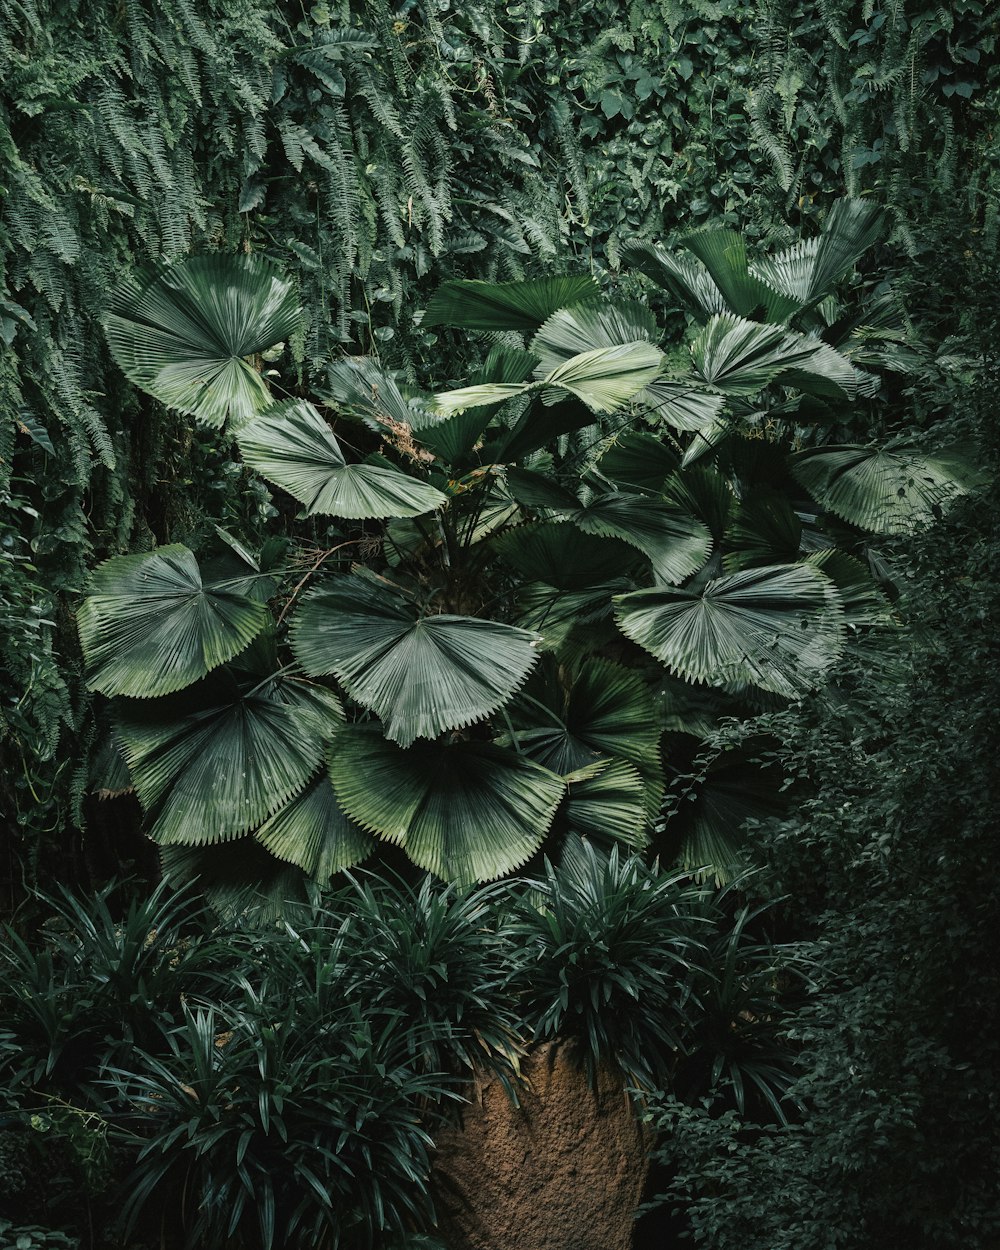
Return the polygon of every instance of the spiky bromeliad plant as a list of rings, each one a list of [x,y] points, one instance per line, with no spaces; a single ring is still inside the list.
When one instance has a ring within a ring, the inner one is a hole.
[[[526,863],[545,842],[571,833],[642,849],[661,818],[673,743],[696,743],[722,716],[801,695],[825,680],[851,634],[888,620],[890,610],[866,569],[863,530],[892,534],[929,520],[967,484],[957,460],[910,446],[835,442],[880,383],[867,369],[899,331],[887,297],[862,310],[841,304],[836,290],[882,231],[881,214],[866,202],[836,203],[820,236],[752,262],[738,233],[718,228],[687,236],[679,253],[642,243],[626,253],[692,321],[688,343],[665,349],[649,306],[605,295],[591,276],[508,283],[447,282],[429,303],[422,324],[492,332],[494,346],[467,385],[435,393],[404,385],[368,357],[333,361],[313,400],[279,398],[259,370],[260,353],[291,337],[299,314],[290,284],[265,260],[197,257],[136,276],[114,300],[106,320],[111,349],[128,375],[155,398],[212,426],[228,422],[246,465],[302,506],[295,524],[317,544],[308,572],[276,569],[232,541],[228,567],[207,564],[181,545],[111,559],[96,569],[78,619],[90,686],[113,700],[114,736],[168,867],[230,889],[301,874],[321,879],[366,857],[379,841],[397,844],[416,865],[460,884],[499,877]],[[734,831],[748,804],[737,761],[733,778],[715,766],[685,828],[683,862],[726,871],[739,857]]]

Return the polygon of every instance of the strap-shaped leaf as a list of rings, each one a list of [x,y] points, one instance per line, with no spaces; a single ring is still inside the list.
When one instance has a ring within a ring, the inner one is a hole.
[[[826,510],[861,528],[884,534],[907,533],[934,520],[954,499],[967,493],[976,483],[976,475],[958,450],[933,454],[909,446],[889,450],[853,445],[812,448],[791,455],[790,462],[793,475]]]
[[[263,413],[237,435],[243,459],[263,476],[284,489],[305,505],[307,512],[356,519],[374,519],[420,515],[444,505],[448,497],[429,484],[383,464],[348,464],[334,435],[318,411],[306,401],[290,401]]]
[[[596,300],[577,303],[570,307],[560,309],[547,319],[532,340],[531,350],[539,359],[539,374],[547,374],[572,357],[594,349],[624,345],[640,341],[652,342],[658,335],[655,319],[645,306],[635,301]]]
[[[711,533],[699,520],[674,508],[662,501],[624,492],[615,492],[596,497],[585,507],[570,515],[572,522],[585,533],[621,540],[637,548],[649,559],[657,580],[670,584],[681,582],[703,565],[710,554],[712,543]]]
[[[116,709],[116,729],[140,800],[147,813],[155,816],[150,835],[160,843],[204,844],[224,840],[256,828],[304,787],[321,763],[324,747],[343,717],[339,703],[329,691],[299,679],[277,677],[241,689],[221,678],[210,678],[191,690],[156,701],[128,701]]]
[[[599,295],[600,289],[594,277],[580,275],[504,283],[493,283],[476,280],[455,280],[444,283],[430,300],[421,322],[422,327],[442,325],[484,330],[503,329],[534,331],[558,309]]]
[[[636,768],[620,759],[607,762],[593,775],[569,783],[569,794],[564,806],[564,814],[567,826],[576,833],[593,838],[603,844],[609,841],[620,841],[637,850],[644,848],[648,843],[646,801],[643,779]]]
[[[339,736],[331,754],[330,771],[334,789],[345,811],[362,826],[402,847],[413,863],[445,879],[465,885],[496,878],[519,868],[540,847],[564,792],[563,780],[533,761],[491,744],[468,742],[419,742],[405,750],[369,731],[357,730]]]
[[[727,313],[713,316],[692,343],[691,350],[695,367],[705,381],[726,394],[740,396],[757,394],[784,371],[803,366],[809,359],[815,346],[800,336],[793,335],[781,326],[759,324]]]
[[[193,552],[181,545],[172,545],[139,555],[115,557],[99,566],[91,577],[88,595],[78,611],[78,626],[87,669],[87,686],[104,694],[151,698],[166,695],[190,685],[243,650],[262,631],[271,618],[266,606],[230,589],[204,585]]]
[[[370,854],[374,844],[371,836],[346,816],[337,800],[325,770],[309,785],[262,825],[252,836],[275,857],[298,866],[316,881],[326,882],[334,873],[358,864]]]
[[[293,284],[267,262],[254,257],[216,255],[190,258],[135,274],[113,296],[103,323],[113,355],[130,380],[166,405],[214,426],[221,426],[228,417],[237,426],[271,404],[271,396],[258,371],[246,359],[292,337],[301,313]]]
[[[839,596],[833,583],[815,567],[805,563],[750,569],[710,581],[701,592],[667,587],[636,591],[616,599],[616,617],[624,633],[685,678],[718,686],[745,683],[789,698],[812,689],[841,654],[843,617]]]
[[[543,375],[539,366],[535,376],[548,387],[556,387],[574,394],[596,413],[611,413],[622,407],[642,391],[658,376],[663,360],[663,354],[649,342],[638,341],[627,344],[594,349],[569,358]]]
[[[497,622],[455,615],[421,616],[417,608],[392,590],[353,574],[337,577],[307,595],[295,616],[292,647],[307,672],[317,675],[334,673],[352,698],[379,714],[388,737],[406,747],[419,737],[433,737],[483,719],[504,704],[525,679],[537,659],[538,635]]]

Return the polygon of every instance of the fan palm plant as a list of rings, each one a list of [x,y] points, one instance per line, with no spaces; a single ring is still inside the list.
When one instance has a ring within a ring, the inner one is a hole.
[[[267,863],[282,882],[289,864],[318,879],[362,859],[377,841],[398,845],[415,864],[462,884],[499,877],[527,863],[548,840],[572,833],[642,848],[658,820],[667,779],[661,737],[696,743],[711,723],[762,701],[796,699],[826,679],[851,634],[888,618],[888,607],[862,566],[864,530],[894,534],[930,520],[971,481],[955,455],[830,442],[848,412],[877,392],[878,343],[899,331],[883,305],[866,315],[838,302],[837,289],[882,230],[881,215],[865,202],[841,201],[820,237],[754,261],[734,231],[706,230],[682,240],[687,255],[641,243],[625,252],[694,322],[686,350],[665,350],[650,307],[603,295],[592,277],[508,283],[446,282],[423,312],[423,325],[506,333],[465,385],[432,391],[404,384],[369,358],[333,361],[312,402],[276,399],[259,368],[259,354],[289,335],[293,318],[280,274],[249,258],[182,261],[126,285],[108,315],[109,343],[127,374],[152,394],[211,425],[229,419],[246,465],[302,506],[299,521],[331,536],[307,570],[268,580],[246,551],[240,575],[222,576],[181,546],[109,560],[96,570],[78,619],[90,686],[115,700],[115,734],[153,834],[183,873],[205,865]],[[727,873],[739,857],[734,829],[717,825],[681,848],[685,864]]]

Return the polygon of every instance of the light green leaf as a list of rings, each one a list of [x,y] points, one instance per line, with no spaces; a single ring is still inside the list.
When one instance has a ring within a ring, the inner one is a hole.
[[[334,747],[329,767],[334,789],[345,811],[362,826],[400,846],[417,866],[463,885],[495,879],[522,866],[541,845],[565,790],[561,779],[532,761],[493,745],[474,742],[419,742],[405,750],[369,731],[357,730],[341,735]]]
[[[718,418],[725,403],[725,397],[718,394],[711,394],[699,389],[700,385],[658,379],[651,384],[637,397],[638,401],[654,412],[666,424],[677,431],[688,432],[701,430]]]
[[[296,865],[318,882],[326,883],[334,873],[358,864],[370,854],[374,845],[372,837],[345,815],[334,793],[327,774],[323,772],[304,790],[293,798],[262,825],[252,836],[275,857]]]
[[[238,434],[238,443],[245,461],[267,479],[286,490],[306,506],[307,512],[353,519],[374,519],[416,516],[445,505],[448,497],[427,483],[382,464],[348,464],[333,433],[318,411],[306,401],[289,401],[261,415]]]
[[[601,348],[627,345],[639,341],[652,342],[658,335],[655,319],[645,306],[633,301],[595,300],[577,303],[567,308],[561,308],[546,320],[532,340],[531,350],[539,359],[536,376],[547,375],[567,360],[582,353]]]
[[[292,629],[293,649],[306,671],[314,675],[335,674],[351,697],[380,716],[387,736],[405,748],[418,737],[435,737],[446,730],[460,729],[495,712],[523,682],[537,659],[538,635],[497,622],[453,615],[421,616],[417,607],[389,589],[353,574],[335,578],[307,595],[296,614]]]
[[[759,324],[727,313],[713,316],[692,343],[691,350],[695,369],[708,384],[729,395],[744,396],[755,395],[785,371],[802,366],[809,360],[815,348],[800,336],[791,334],[781,326]]]
[[[204,585],[193,552],[179,544],[139,555],[114,557],[98,567],[92,575],[88,594],[78,612],[78,625],[87,671],[87,686],[104,694],[154,698],[183,689],[241,652],[262,631],[272,617],[265,606],[231,590]]]
[[[616,599],[616,617],[624,633],[686,679],[718,686],[744,683],[787,697],[796,697],[815,687],[841,654],[843,614],[839,596],[831,580],[813,566],[805,563],[750,569],[710,581],[701,592],[665,587],[633,592]]]
[[[649,343],[639,341],[628,344],[595,349],[569,358],[552,370],[543,375],[536,369],[536,377],[547,386],[558,387],[575,395],[596,413],[610,413],[616,411],[649,385],[659,373],[663,359],[662,353]]]
[[[215,255],[190,258],[137,273],[113,295],[103,323],[113,356],[131,381],[168,406],[217,427],[229,418],[237,427],[271,404],[271,396],[261,375],[246,359],[290,338],[298,326],[300,310],[293,284],[267,262],[255,257]]]
[[[439,393],[434,396],[436,411],[444,417],[450,417],[471,409],[498,405],[524,394],[532,389],[532,385],[527,383],[492,382],[468,386],[454,390]]]

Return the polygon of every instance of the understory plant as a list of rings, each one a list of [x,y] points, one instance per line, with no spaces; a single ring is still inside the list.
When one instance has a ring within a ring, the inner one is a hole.
[[[845,199],[832,206],[822,233],[778,253],[753,257],[731,229],[704,229],[681,239],[683,251],[641,243],[623,252],[656,285],[650,303],[616,297],[587,275],[508,283],[448,281],[424,309],[421,324],[487,334],[488,354],[463,385],[434,390],[411,386],[367,356],[332,360],[309,399],[288,394],[278,347],[299,331],[293,284],[259,257],[201,256],[139,273],[114,296],[105,320],[109,344],[128,376],[155,398],[234,439],[247,466],[282,493],[283,527],[261,552],[220,530],[218,550],[196,553],[178,544],[112,559],[95,569],[78,617],[90,688],[107,696],[116,785],[134,788],[169,874],[199,879],[225,903],[247,886],[278,900],[364,860],[379,843],[396,845],[415,866],[462,885],[504,876],[576,836],[642,850],[657,836],[689,868],[729,877],[740,867],[738,829],[755,796],[740,753],[717,760],[691,785],[691,758],[720,720],[794,701],[827,679],[850,640],[892,625],[893,613],[868,560],[866,533],[899,533],[930,521],[973,480],[954,448],[929,454],[898,438],[871,442],[883,364],[900,368],[903,324],[890,291],[841,293],[857,262],[883,236],[883,215],[873,203]],[[683,310],[691,327],[684,343],[662,344],[652,304]],[[767,775],[755,785],[766,806],[779,784]]]
[[[593,1080],[602,1068],[645,1092],[672,1087],[684,1062],[718,1067],[717,1040],[738,1029],[748,1043],[737,1065],[720,1069],[719,1090],[735,1096],[734,1071],[750,1083],[756,1044],[785,1026],[793,997],[775,992],[762,1020],[740,1019],[745,1002],[727,1004],[725,1022],[712,995],[732,974],[748,985],[762,971],[760,933],[752,941],[712,890],[613,850],[606,856],[581,840],[540,879],[520,879],[463,890],[426,874],[417,884],[361,873],[272,928],[214,921],[187,896],[160,896],[96,931],[89,912],[112,915],[102,899],[48,899],[52,921],[30,940],[0,933],[0,1061],[5,1101],[0,1150],[23,1223],[63,1227],[91,1248],[148,1245],[266,1250],[279,1246],[362,1248],[417,1245],[416,1233],[433,1233],[432,1143],[438,1128],[463,1101],[475,1072],[494,1071],[516,1099],[520,1058],[534,1044],[559,1039]],[[42,985],[65,987],[51,996],[51,1022],[42,1030],[25,1001]],[[769,972],[773,985],[796,952],[771,946]],[[770,1088],[779,1105],[792,1071],[788,1050]],[[14,1182],[31,1167],[50,1179],[37,1193]],[[727,935],[735,952],[728,969],[715,962]]]

